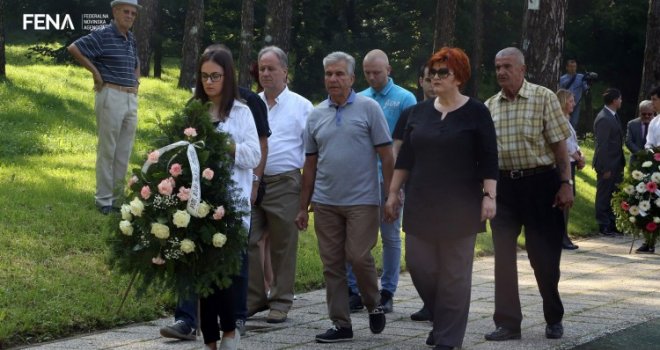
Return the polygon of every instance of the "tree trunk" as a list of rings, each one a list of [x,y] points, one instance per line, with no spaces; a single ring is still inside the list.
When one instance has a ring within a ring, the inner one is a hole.
[[[240,50],[238,63],[239,71],[239,85],[249,89],[252,83],[252,79],[250,72],[252,49],[252,42],[254,37],[253,33],[254,27],[254,0],[242,0],[241,25],[241,31]]]
[[[5,2],[4,0],[0,0],[0,80],[6,79],[6,66],[5,45],[5,33],[4,26]]]
[[[454,36],[457,0],[438,0],[436,7],[436,19],[434,37],[433,50],[434,52],[445,46],[452,46],[454,42],[455,38]]]
[[[159,3],[158,10],[158,15],[156,16],[154,26],[155,32],[152,37],[152,46],[154,65],[154,78],[160,79],[162,74],[162,43],[163,39],[162,28],[163,19],[162,12],[163,10]]]
[[[140,75],[145,77],[149,76],[150,68],[150,58],[153,51],[152,44],[153,40],[152,37],[155,33],[155,25],[157,21],[157,17],[160,13],[159,6],[159,0],[141,0],[140,3],[143,7],[140,11],[133,29],[137,43],[138,57],[141,67]]]
[[[565,15],[569,0],[540,0],[540,6],[539,10],[531,10],[526,7],[530,3],[526,1],[522,32],[522,50],[525,55],[525,60],[527,68],[527,77],[529,81],[546,87],[554,91],[558,88],[564,42]]]
[[[188,5],[184,28],[181,69],[178,85],[179,88],[190,89],[193,85],[194,87],[196,68],[200,51],[203,27],[204,13],[204,0],[189,0]]]
[[[265,41],[265,45],[275,45],[282,49],[283,51],[288,53],[290,49],[291,23],[292,19],[292,0],[268,0],[267,3],[268,13],[266,18]]]
[[[481,68],[483,52],[483,4],[482,0],[475,0],[474,16],[473,37],[473,45],[470,60],[471,61],[472,77],[468,84],[467,92],[469,96],[478,97],[478,94],[481,77]]]
[[[650,90],[660,85],[660,0],[649,0],[649,8],[647,24],[646,40],[644,58],[644,62],[639,100],[649,99]]]

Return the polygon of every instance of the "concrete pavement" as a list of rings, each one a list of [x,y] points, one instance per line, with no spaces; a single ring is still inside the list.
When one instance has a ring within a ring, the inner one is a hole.
[[[502,342],[486,342],[482,335],[494,329],[492,318],[494,303],[493,257],[478,258],[474,264],[471,308],[463,349],[568,349],[616,331],[636,325],[660,316],[660,255],[646,255],[628,254],[631,237],[595,237],[575,242],[581,249],[574,251],[564,251],[562,258],[562,272],[560,291],[565,306],[564,337],[558,340],[545,339],[541,300],[525,251],[520,251],[518,257],[520,293],[523,310],[522,339]],[[431,327],[430,323],[412,322],[408,316],[422,306],[407,272],[400,277],[398,290],[394,299],[394,312],[387,315],[388,324],[382,334],[374,335],[369,332],[366,311],[352,314],[354,335],[353,342],[330,344],[314,343],[314,336],[330,327],[325,302],[325,290],[320,290],[299,294],[287,321],[282,324],[272,325],[265,322],[266,311],[248,320],[248,334],[241,339],[240,349],[430,349],[424,344]],[[204,348],[200,337],[196,342],[173,341],[159,337],[158,328],[173,321],[170,317],[144,323],[37,345],[29,349],[122,349],[190,350]],[[632,343],[630,349],[643,350]]]

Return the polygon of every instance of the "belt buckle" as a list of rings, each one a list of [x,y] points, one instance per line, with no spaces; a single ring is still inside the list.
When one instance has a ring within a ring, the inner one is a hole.
[[[523,173],[522,170],[513,170],[511,171],[510,172],[510,178],[515,180],[523,177]]]

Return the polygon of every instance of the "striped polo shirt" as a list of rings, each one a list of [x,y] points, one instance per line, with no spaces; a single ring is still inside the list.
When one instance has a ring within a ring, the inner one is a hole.
[[[137,81],[135,73],[138,63],[136,44],[133,34],[129,31],[126,37],[117,29],[114,20],[110,24],[76,40],[74,43],[83,55],[89,59],[99,71],[104,82],[112,83],[123,86],[132,87],[137,85]]]

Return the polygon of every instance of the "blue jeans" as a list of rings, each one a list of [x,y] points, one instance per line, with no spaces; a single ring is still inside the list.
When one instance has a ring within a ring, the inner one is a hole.
[[[245,250],[242,255],[242,265],[240,274],[232,277],[232,284],[230,288],[234,288],[234,294],[236,299],[235,314],[237,320],[241,319],[244,320],[247,318],[247,294],[248,272],[248,260],[247,253]],[[175,321],[183,320],[190,328],[197,329],[197,305],[198,297],[195,295],[191,295],[188,299],[179,298],[175,310]]]
[[[381,277],[381,289],[389,291],[394,295],[398,284],[400,270],[401,248],[401,213],[396,221],[391,223],[387,223],[382,220],[385,201],[385,197],[389,190],[384,188],[384,185],[381,181],[381,215],[380,232],[382,243],[382,249],[383,271]],[[357,287],[356,279],[352,271],[351,265],[347,263],[347,276],[348,286],[354,294],[360,293]]]

